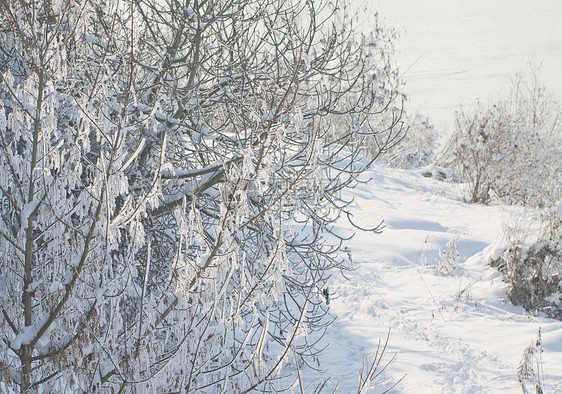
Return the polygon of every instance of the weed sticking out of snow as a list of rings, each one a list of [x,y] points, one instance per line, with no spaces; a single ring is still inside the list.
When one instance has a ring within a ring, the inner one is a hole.
[[[457,250],[458,234],[456,237],[450,240],[447,244],[447,248],[439,251],[439,260],[437,266],[437,272],[442,275],[447,276],[455,276],[461,270],[460,265],[461,261],[460,256]]]
[[[421,266],[433,271],[436,275],[452,277],[462,273],[461,268],[462,260],[457,248],[458,235],[448,241],[445,248],[439,250],[437,258],[436,257],[433,264],[431,264],[425,252],[421,253],[419,260]]]
[[[537,338],[535,342],[525,348],[522,359],[517,371],[517,378],[524,394],[529,394],[534,391],[537,394],[543,394],[542,381],[544,381],[543,363],[542,358],[543,349],[541,335],[541,328],[539,328]],[[528,385],[532,385],[532,389],[529,389]]]
[[[374,355],[371,360],[368,356],[364,356],[362,362],[361,366],[358,370],[359,380],[357,387],[357,393],[360,394],[366,393],[372,389],[383,384],[388,383],[388,378],[384,379],[384,372],[390,364],[394,361],[396,354],[392,356],[389,360],[386,360],[386,353],[390,336],[390,329],[383,345],[380,340]],[[385,392],[389,391],[398,385],[403,378],[401,378],[392,384]]]

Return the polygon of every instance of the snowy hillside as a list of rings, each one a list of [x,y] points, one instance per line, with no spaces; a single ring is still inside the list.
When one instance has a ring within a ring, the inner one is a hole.
[[[381,234],[357,233],[350,243],[354,265],[358,270],[346,274],[348,281],[339,275],[333,275],[330,288],[333,298],[330,311],[338,318],[326,336],[330,345],[320,361],[330,379],[327,384],[341,393],[357,391],[358,371],[364,354],[374,354],[379,340],[384,343],[388,330],[391,330],[385,361],[397,354],[384,375],[392,382],[406,375],[393,392],[422,393],[476,393],[521,392],[517,372],[525,348],[536,341],[538,330],[542,329],[544,392],[562,392],[562,322],[550,319],[531,316],[521,308],[512,306],[507,299],[500,274],[488,266],[488,260],[502,240],[504,223],[510,223],[518,213],[516,208],[464,204],[459,185],[424,177],[420,171],[393,170],[375,167],[365,175],[373,179],[367,184],[359,185],[352,193],[355,198],[354,221],[361,226],[374,226],[384,219],[386,226]],[[454,252],[454,240],[459,257],[450,264],[444,264],[446,257],[440,258],[440,253]],[[349,224],[341,223],[341,230],[348,231]],[[391,383],[373,390],[391,387]]]

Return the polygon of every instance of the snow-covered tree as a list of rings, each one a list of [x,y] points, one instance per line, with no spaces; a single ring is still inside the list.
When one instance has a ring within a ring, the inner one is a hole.
[[[319,352],[318,342],[329,322],[324,289],[332,269],[346,267],[346,253],[341,253],[342,238],[333,231],[332,224],[348,207],[341,194],[369,164],[361,155],[361,138],[374,138],[379,130],[365,127],[358,138],[356,125],[367,124],[369,117],[386,110],[398,95],[370,71],[374,64],[363,55],[364,46],[356,43],[350,25],[334,19],[339,9],[329,1],[232,0],[52,0],[36,1],[0,0],[0,325],[0,391],[47,392],[180,392],[282,390],[299,381],[299,367]],[[380,149],[392,140],[394,121],[383,132]],[[347,134],[333,128],[349,118]],[[344,144],[353,133],[355,144]]]

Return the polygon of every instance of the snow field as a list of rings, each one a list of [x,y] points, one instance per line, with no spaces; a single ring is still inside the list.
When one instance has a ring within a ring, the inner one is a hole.
[[[334,295],[330,311],[338,318],[326,335],[326,341],[330,343],[320,361],[321,367],[326,368],[327,386],[341,393],[357,391],[358,371],[364,354],[374,355],[379,340],[383,342],[390,328],[390,336],[385,361],[395,358],[385,372],[386,383],[371,390],[376,393],[390,387],[395,380],[405,377],[392,392],[417,393],[497,393],[522,391],[516,375],[524,349],[536,340],[539,326],[542,330],[544,382],[545,392],[562,392],[562,322],[530,315],[521,308],[510,304],[506,296],[506,287],[497,271],[488,266],[489,259],[500,248],[505,226],[520,209],[498,206],[469,205],[462,201],[461,185],[423,177],[420,171],[397,170],[376,167],[365,174],[372,179],[349,193],[355,197],[354,222],[362,226],[373,227],[384,219],[386,226],[381,234],[358,232],[349,243],[356,271],[345,273],[346,279],[335,273],[329,290]],[[439,267],[440,252],[447,251],[450,240],[456,240],[457,259],[454,273],[447,275]],[[351,232],[351,225],[340,221],[341,232]]]

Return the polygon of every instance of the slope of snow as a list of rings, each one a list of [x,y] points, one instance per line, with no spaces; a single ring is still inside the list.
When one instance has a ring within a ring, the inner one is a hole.
[[[357,391],[358,369],[365,354],[374,355],[379,340],[384,341],[390,328],[390,337],[385,361],[397,354],[384,375],[390,381],[372,391],[390,387],[391,383],[406,375],[393,392],[418,393],[436,393],[521,392],[516,374],[524,349],[536,340],[539,327],[542,328],[544,383],[545,392],[562,392],[562,322],[530,315],[521,308],[510,305],[499,273],[488,266],[487,262],[502,242],[503,226],[518,209],[495,206],[469,205],[463,202],[459,185],[425,178],[418,172],[375,167],[366,174],[373,180],[351,191],[355,199],[354,222],[365,227],[377,225],[383,218],[386,226],[381,234],[358,232],[349,244],[356,270],[346,274],[347,280],[336,273],[329,286],[333,297],[330,307],[337,320],[325,336],[330,345],[320,361],[329,379],[327,387],[343,393]],[[457,239],[458,265],[454,275],[443,275],[438,268],[439,252],[448,249],[447,242]],[[339,230],[350,232],[350,224],[342,222]]]

